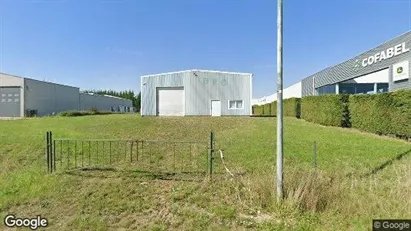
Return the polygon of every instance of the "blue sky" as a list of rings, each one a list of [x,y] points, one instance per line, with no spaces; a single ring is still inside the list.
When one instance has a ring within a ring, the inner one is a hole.
[[[139,90],[140,75],[188,69],[207,69],[255,73],[253,98],[273,94],[276,90],[276,0],[0,0],[0,72],[77,86],[83,89]],[[289,86],[312,74],[332,65],[337,64],[368,50],[411,29],[411,0],[284,0],[284,87]]]

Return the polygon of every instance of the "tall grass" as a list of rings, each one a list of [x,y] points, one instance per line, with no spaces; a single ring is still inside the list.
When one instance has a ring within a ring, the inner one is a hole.
[[[284,200],[280,204],[276,197],[275,158],[275,118],[143,118],[137,115],[112,115],[99,117],[87,116],[76,118],[59,117],[26,119],[17,121],[0,121],[0,168],[5,171],[0,171],[0,216],[9,213],[30,217],[37,214],[47,217],[53,230],[91,230],[95,228],[103,230],[150,230],[154,229],[183,230],[361,230],[369,228],[372,218],[402,218],[411,217],[411,157],[405,152],[411,148],[408,143],[346,129],[324,127],[295,119],[285,118],[284,168]],[[216,156],[216,173],[213,182],[170,181],[144,178],[135,173],[92,171],[75,174],[45,174],[44,133],[49,130],[53,131],[54,136],[60,138],[101,138],[179,140],[207,140],[211,131],[215,131],[217,147],[224,150],[225,163],[235,177],[228,175]],[[312,167],[312,146],[314,139],[318,144],[317,152],[318,169]]]

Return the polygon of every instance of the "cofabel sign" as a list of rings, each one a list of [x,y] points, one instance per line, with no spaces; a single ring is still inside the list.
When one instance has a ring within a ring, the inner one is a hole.
[[[369,66],[373,64],[399,55],[407,52],[411,50],[408,48],[406,48],[406,46],[405,42],[392,47],[391,47],[384,51],[382,51],[362,60],[362,63],[361,63],[363,67]]]

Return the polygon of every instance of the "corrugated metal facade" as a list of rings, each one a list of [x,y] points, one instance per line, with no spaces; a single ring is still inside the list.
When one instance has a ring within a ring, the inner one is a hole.
[[[114,107],[115,111],[119,106],[122,111],[126,111],[124,107],[132,107],[132,101],[130,100],[107,96],[100,96],[80,97],[79,88],[70,86],[47,82],[26,78],[0,73],[0,88],[4,89],[0,96],[0,102],[3,98],[3,94],[5,94],[6,100],[0,107],[1,110],[0,117],[24,117],[27,110],[32,110],[37,111],[37,116],[46,116],[69,110],[78,110],[80,109],[87,110],[94,106],[100,110],[110,111],[111,107]],[[20,106],[20,110],[17,110],[16,105],[18,102]],[[13,93],[13,98],[7,96]],[[19,99],[15,98],[18,93],[19,95]],[[9,90],[13,88],[13,92]]]
[[[6,115],[12,115],[16,117],[23,117],[24,115],[24,96],[25,92],[23,89],[24,83],[24,79],[11,75],[0,73],[0,87],[15,87],[20,89],[19,94],[19,102],[12,102],[15,103],[19,103],[20,105],[20,109],[17,114],[16,116],[13,108],[12,111],[7,111],[9,112],[4,111],[0,113],[0,117],[10,117]],[[12,109],[8,109],[9,106],[7,106],[3,105],[2,107],[1,105],[1,110],[10,110]],[[15,100],[16,99],[12,100],[15,101]]]
[[[157,88],[164,87],[184,87],[185,95],[185,116],[192,116],[211,115],[211,100],[221,100],[221,115],[250,115],[251,113],[252,74],[244,73],[235,73],[199,70],[186,71],[145,76],[141,76],[141,115],[156,115],[157,110],[156,99]],[[229,100],[243,100],[243,109],[229,109]]]
[[[405,60],[409,60],[410,70],[411,68],[411,51],[381,61],[365,67],[359,66],[359,68],[355,68],[357,61],[360,61],[381,51],[385,51],[389,48],[405,42],[406,48],[411,48],[411,31],[410,31],[362,54],[342,63],[319,72],[302,80],[302,96],[312,95],[315,93],[314,88],[345,81],[387,68],[390,68],[389,83],[389,91],[394,91],[400,89],[411,89],[411,84],[410,80],[393,83],[392,79],[392,65]]]
[[[25,86],[25,110],[37,110],[37,116],[45,116],[55,114],[63,111],[72,110],[79,110],[79,88],[52,83],[35,80],[24,78]]]
[[[132,102],[131,100],[114,97],[99,95],[95,94],[93,95],[85,93],[80,93],[80,110],[89,110],[93,108],[94,108],[101,111],[111,111],[111,109],[113,109],[117,111],[125,112],[123,107],[127,107],[132,108]]]
[[[300,82],[297,83],[284,89],[283,92],[283,99],[296,98],[301,98],[302,88],[302,83]],[[262,105],[276,101],[277,101],[277,93],[271,94],[273,95],[263,97],[259,99],[254,100],[253,105]]]

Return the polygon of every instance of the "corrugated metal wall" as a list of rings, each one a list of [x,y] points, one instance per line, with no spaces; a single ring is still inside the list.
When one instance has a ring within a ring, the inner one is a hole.
[[[313,78],[315,78],[314,84],[315,88],[344,81],[387,68],[391,69],[393,64],[406,60],[410,60],[409,64],[411,70],[411,51],[373,64],[365,67],[359,66],[359,68],[354,68],[357,60],[361,62],[363,59],[382,51],[385,51],[389,48],[405,42],[406,44],[406,48],[411,48],[411,31],[410,31],[371,50],[333,67],[328,68],[302,80],[302,96],[313,95]],[[389,85],[390,91],[407,88],[411,89],[411,80],[393,83],[392,78],[392,70],[390,70]]]
[[[25,104],[24,100],[24,96],[25,92],[23,90],[24,82],[24,78],[19,77],[2,73],[0,73],[0,88],[1,86],[8,87],[19,87],[20,89],[20,99],[19,97],[20,105],[20,115],[17,116],[21,117],[24,117],[24,104]],[[6,112],[3,113],[6,114]]]
[[[4,87],[0,86],[0,117],[21,117],[23,113],[21,113],[21,93],[22,91],[20,87]]]
[[[252,89],[251,82],[251,74],[242,74],[202,71],[190,71],[150,76],[146,77],[143,76],[141,80],[142,102],[142,115],[156,115],[156,87],[184,87],[185,93],[185,115],[211,115],[211,100],[221,100],[221,111],[222,115],[251,115],[251,93]],[[228,109],[228,100],[243,100],[244,109]]]
[[[24,81],[25,86],[24,90],[25,94],[25,110],[37,110],[39,116],[52,115],[52,113],[58,113],[63,111],[72,110],[79,110],[79,88],[40,81],[26,78]]]
[[[26,110],[37,110],[38,116],[45,116],[59,113],[60,112],[70,110],[88,110],[94,106],[95,108],[106,111],[110,111],[112,106],[116,109],[120,106],[121,110],[125,112],[125,107],[130,107],[132,110],[132,101],[130,100],[107,96],[95,96],[89,95],[85,96],[79,92],[79,88],[31,79],[4,74],[0,73],[0,87],[20,87],[21,91],[20,98],[20,113],[23,118]],[[7,113],[2,113],[6,115]]]
[[[296,98],[301,98],[302,88],[302,83],[300,82],[297,83],[284,89],[283,90],[283,99]],[[277,101],[277,93],[274,93],[274,94],[257,99],[254,101],[254,105],[262,105],[276,101]]]
[[[95,95],[92,95],[84,93],[80,93],[80,110],[89,110],[93,108],[95,108],[101,111],[111,111],[111,107],[113,107],[117,111],[117,107],[121,107],[123,106],[132,108],[132,101],[127,99],[123,99],[112,97],[94,94]]]

